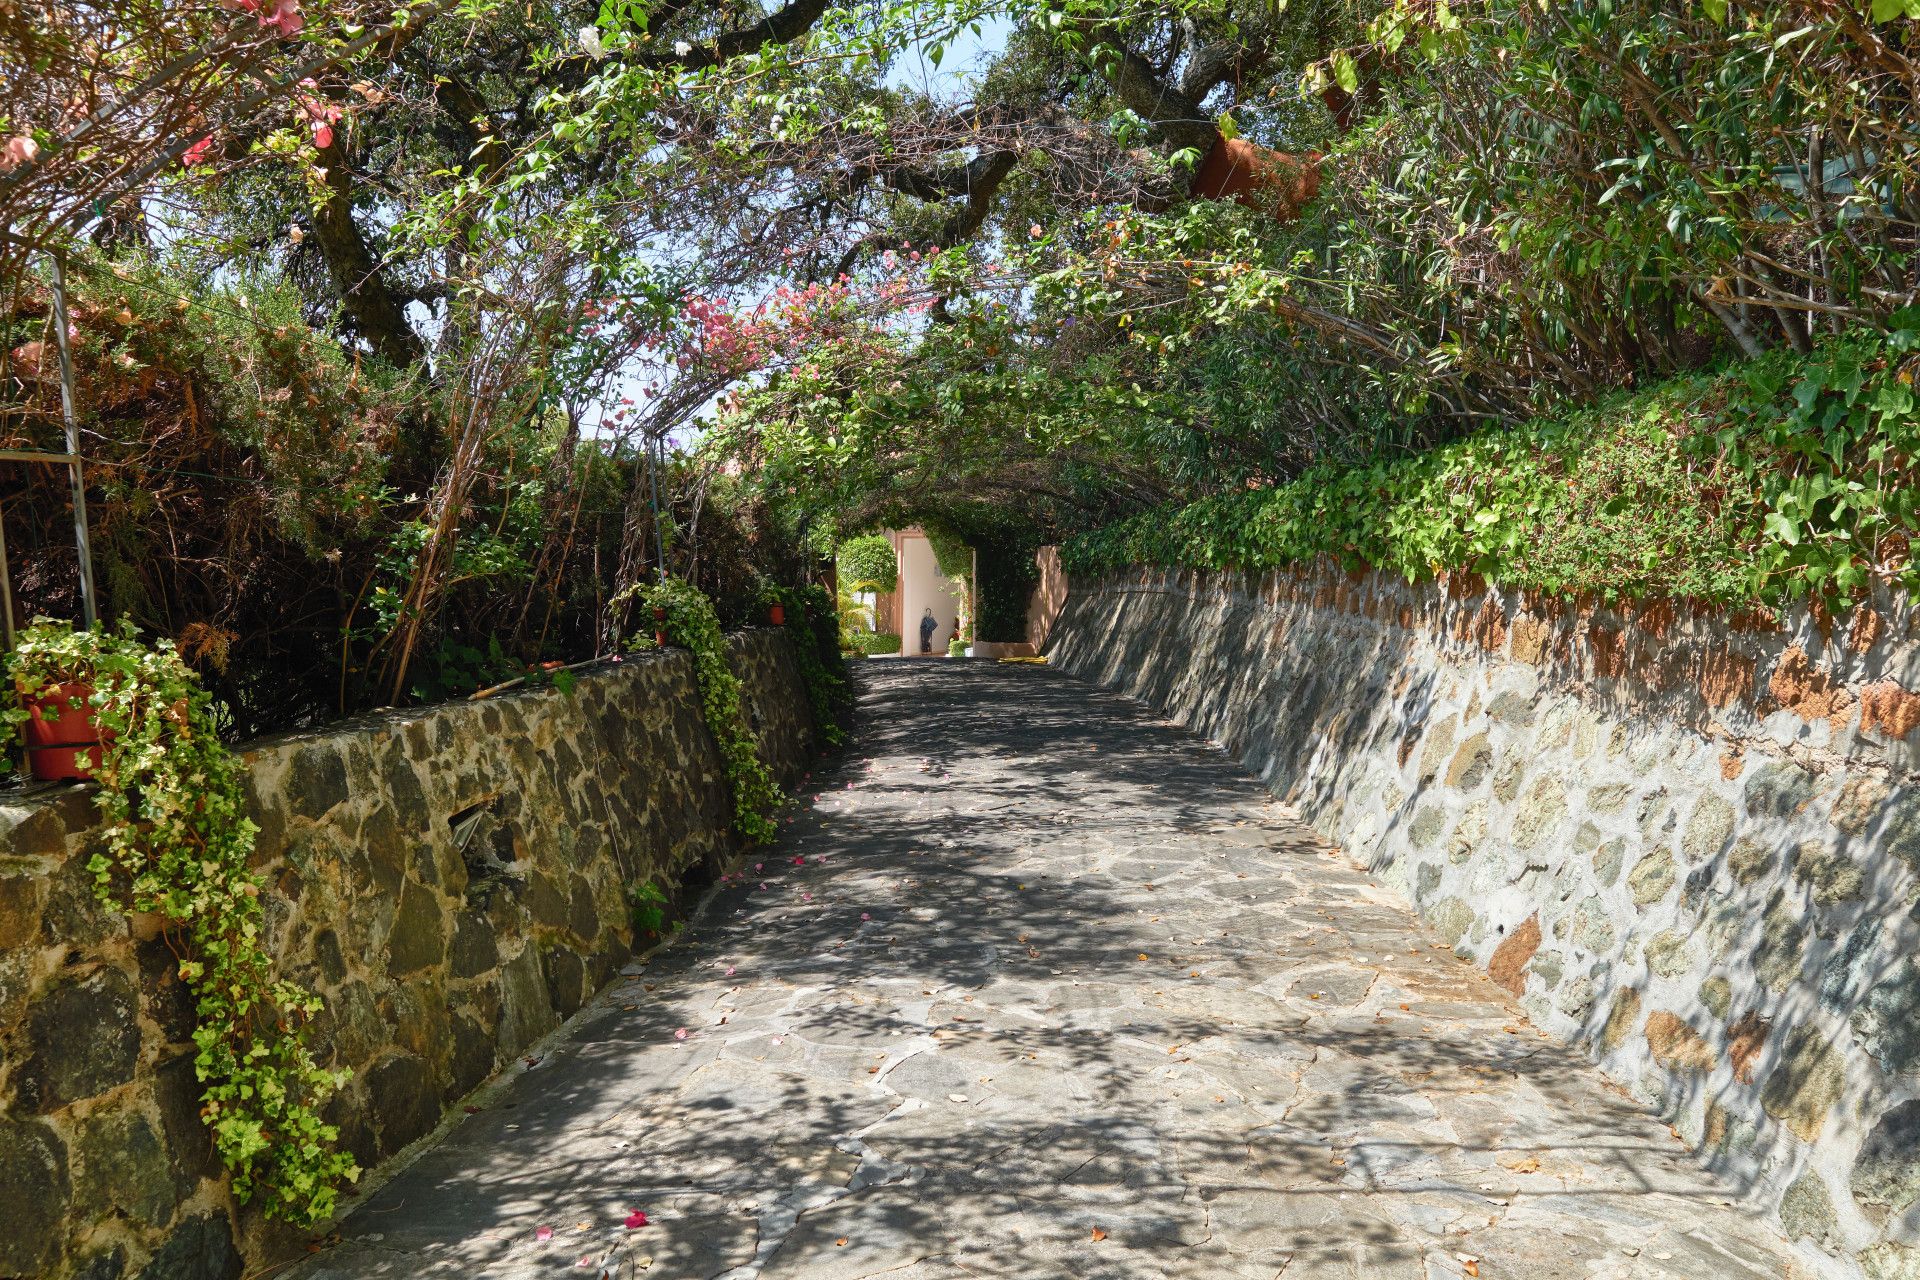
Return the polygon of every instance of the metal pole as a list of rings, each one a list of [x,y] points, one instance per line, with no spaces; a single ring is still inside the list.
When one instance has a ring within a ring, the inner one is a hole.
[[[664,452],[664,440],[656,441],[650,431],[647,435],[651,504],[656,542],[658,579],[664,583],[668,576],[666,563],[659,497],[658,472],[655,450],[657,445],[662,456]]]
[[[14,628],[13,605],[5,539],[3,513],[0,513],[0,623],[4,629],[4,649],[9,652],[14,648]]]
[[[62,260],[58,254],[52,254],[53,309],[61,376],[61,394],[70,477],[84,627],[91,630],[98,619],[85,496],[85,489],[68,333],[68,321]]]

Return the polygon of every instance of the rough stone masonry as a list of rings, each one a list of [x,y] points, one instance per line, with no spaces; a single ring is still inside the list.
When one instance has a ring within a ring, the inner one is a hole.
[[[326,999],[312,1036],[326,1063],[354,1071],[329,1113],[360,1164],[370,1170],[436,1127],[444,1112],[580,1007],[615,974],[634,946],[628,890],[649,878],[670,889],[688,869],[731,849],[730,800],[684,652],[603,665],[566,694],[551,689],[371,717],[320,731],[250,745],[252,813],[260,828],[255,864],[269,882],[271,948],[284,972]],[[193,1008],[158,924],[101,908],[85,869],[96,820],[88,790],[68,788],[0,801],[0,1276],[89,1280],[235,1280],[245,1267],[297,1252],[300,1237],[234,1206],[200,1116],[192,1046]],[[805,767],[813,732],[805,690],[783,633],[759,630],[732,637],[730,652],[762,750],[788,783]]]
[[[1840,623],[1818,612],[1726,618],[1656,604],[1627,612],[1541,601],[1463,575],[1421,585],[1326,567],[1261,577],[1148,572],[1074,584],[1049,648],[1054,663],[1156,705],[1238,755],[1321,832],[1367,862],[1555,1036],[1582,1045],[1802,1243],[1876,1280],[1920,1278],[1920,786],[1920,652],[1912,603],[1881,596]]]

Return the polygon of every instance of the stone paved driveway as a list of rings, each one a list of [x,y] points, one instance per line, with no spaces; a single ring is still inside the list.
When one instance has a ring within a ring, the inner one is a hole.
[[[1451,954],[1404,908],[1292,820],[1226,758],[1113,697],[1041,667],[933,662],[865,663],[861,748],[840,765],[743,885],[724,889],[680,939],[584,1010],[557,1044],[344,1222],[342,1245],[302,1264],[303,1280],[420,1276],[806,1280],[1095,1277],[1193,1280],[1672,1277],[1724,1280],[1805,1275],[1774,1231],[1738,1209],[1663,1126],[1529,1026],[1501,991]]]

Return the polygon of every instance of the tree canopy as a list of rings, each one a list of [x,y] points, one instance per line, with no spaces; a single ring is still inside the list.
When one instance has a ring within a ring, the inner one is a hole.
[[[262,722],[451,688],[491,667],[608,646],[633,620],[606,603],[664,567],[745,601],[759,572],[798,576],[847,535],[912,519],[1008,553],[1155,508],[1281,484],[1326,464],[1370,463],[1778,350],[1804,358],[1844,335],[1904,333],[1914,316],[1913,19],[1896,3],[1605,0],[885,0],[881,3],[637,0],[233,0],[43,3],[0,4],[0,158],[9,442],[45,445],[60,413],[45,260],[66,258],[74,297],[72,343],[111,607],[238,671],[223,693]],[[71,612],[56,476],[8,481],[23,608]]]

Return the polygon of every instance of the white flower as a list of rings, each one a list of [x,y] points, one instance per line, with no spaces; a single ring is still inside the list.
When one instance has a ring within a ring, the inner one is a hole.
[[[607,51],[596,26],[588,25],[580,28],[577,33],[578,42],[582,50],[589,56],[597,61],[606,59]]]
[[[691,54],[693,47],[687,40],[680,40],[675,43],[674,48],[674,52],[676,56],[685,57]]]

